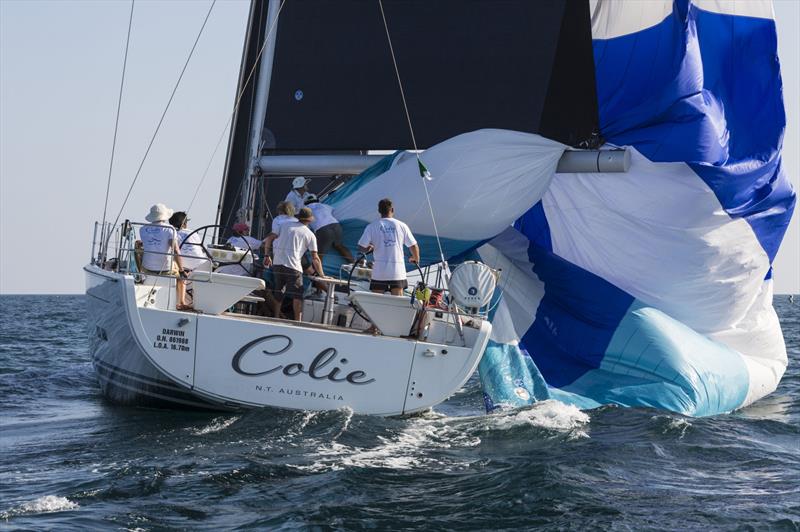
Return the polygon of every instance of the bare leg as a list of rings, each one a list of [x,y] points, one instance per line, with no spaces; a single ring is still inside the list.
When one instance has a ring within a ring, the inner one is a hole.
[[[392,295],[399,296],[403,295],[403,289],[398,287],[396,288],[391,288],[390,291]]]
[[[177,300],[176,309],[180,310],[189,307],[186,303],[186,299],[185,282],[181,279],[179,277],[176,281],[176,290]]]
[[[297,321],[302,321],[303,301],[302,299],[293,299],[293,303],[294,319]]]
[[[279,318],[280,318],[281,314],[280,314],[283,298],[282,294],[280,297],[277,297],[273,298],[273,311],[274,317]]]

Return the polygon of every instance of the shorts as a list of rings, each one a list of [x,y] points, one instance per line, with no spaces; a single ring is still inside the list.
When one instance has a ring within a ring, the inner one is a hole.
[[[383,292],[391,291],[391,289],[396,288],[405,289],[408,285],[407,280],[403,279],[403,280],[382,281],[380,280],[372,280],[369,287],[371,291],[376,290],[380,290]]]
[[[276,265],[272,267],[274,282],[273,292],[279,300],[285,287],[285,295],[297,300],[303,300],[303,293],[304,293],[302,272],[297,271],[281,265]]]
[[[324,258],[334,244],[343,245],[343,231],[341,225],[338,223],[332,223],[318,229],[315,234],[317,239],[318,253]]]
[[[179,277],[179,268],[176,262],[173,261],[169,270],[156,271],[147,269],[148,268],[142,268],[144,274],[157,275],[176,277]]]

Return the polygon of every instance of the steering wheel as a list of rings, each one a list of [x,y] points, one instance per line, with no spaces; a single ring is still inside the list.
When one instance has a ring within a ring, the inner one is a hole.
[[[223,228],[223,226],[216,224],[209,224],[201,227],[190,232],[180,243],[179,249],[184,243],[195,246],[200,246],[206,256],[213,266],[239,265],[248,275],[252,274],[244,267],[241,264],[248,254],[243,254],[238,261],[216,261],[208,250],[204,243],[209,229]],[[202,231],[203,233],[200,243],[187,242],[192,236]],[[255,254],[246,238],[243,238],[249,252],[254,258],[254,265],[255,263]]]

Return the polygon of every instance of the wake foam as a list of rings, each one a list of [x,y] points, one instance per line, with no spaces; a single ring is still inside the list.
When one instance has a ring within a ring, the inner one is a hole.
[[[590,420],[590,416],[573,405],[569,405],[553,399],[535,403],[528,408],[502,412],[497,414],[484,417],[495,428],[503,430],[521,426],[532,426],[549,430],[560,431],[573,431],[586,425]]]
[[[191,428],[187,430],[192,434],[198,436],[221,431],[228,427],[237,421],[242,416],[235,416],[228,418],[221,416],[212,420],[210,424],[200,428]]]
[[[72,501],[67,498],[53,495],[48,495],[39,498],[33,501],[27,502],[17,507],[4,512],[0,512],[0,519],[8,519],[15,516],[55,512],[75,509],[80,508],[78,504]]]

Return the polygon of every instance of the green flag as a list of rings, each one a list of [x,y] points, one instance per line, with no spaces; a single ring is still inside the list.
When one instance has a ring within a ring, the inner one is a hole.
[[[424,165],[419,157],[417,157],[420,175],[422,177],[429,181],[433,179],[430,172],[425,165]]]

